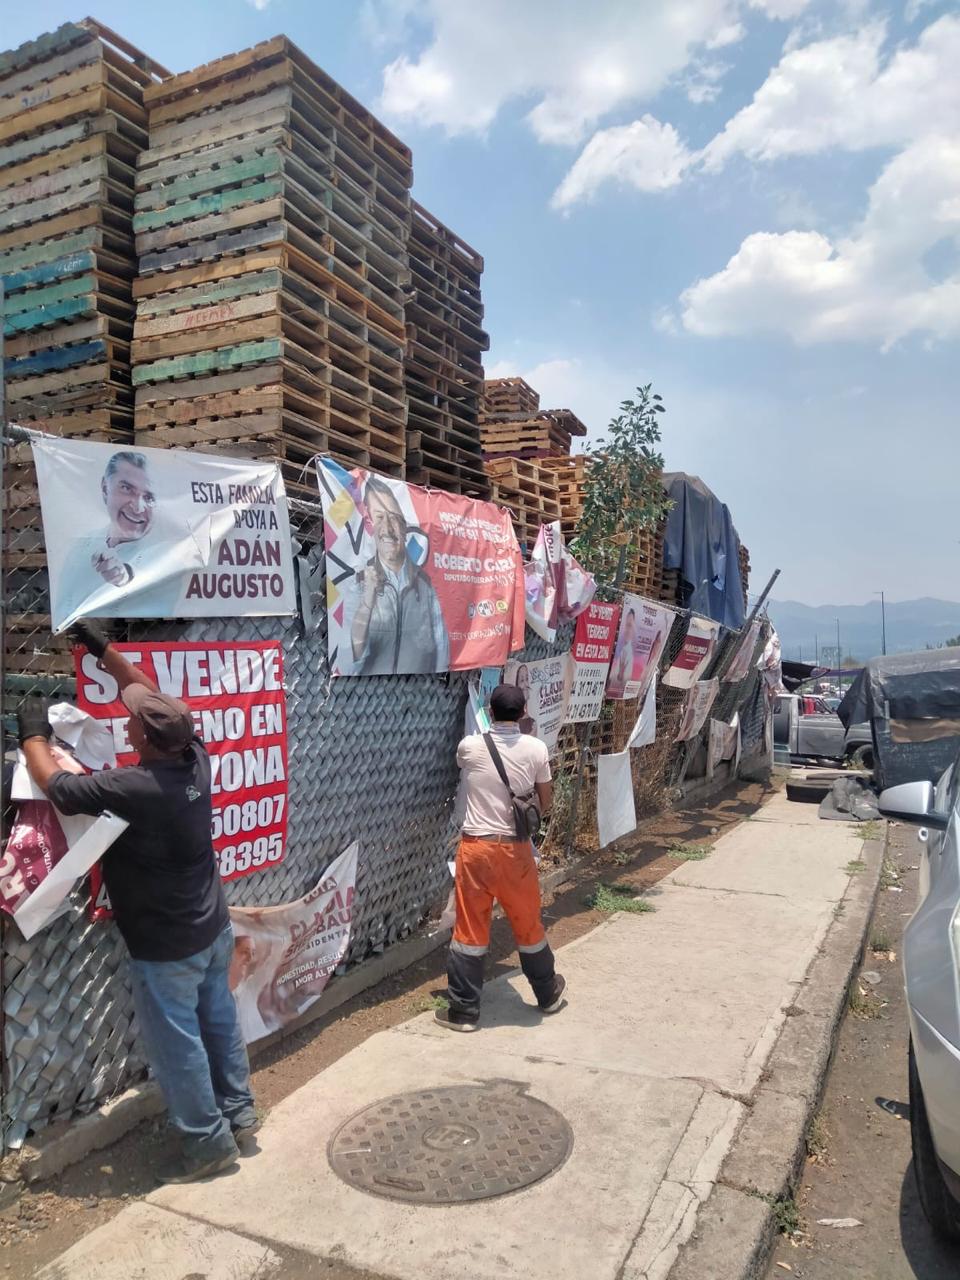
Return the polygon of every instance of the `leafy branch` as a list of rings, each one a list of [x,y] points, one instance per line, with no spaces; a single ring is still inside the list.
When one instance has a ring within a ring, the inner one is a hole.
[[[652,392],[652,384],[636,388],[636,399],[622,401],[619,415],[611,421],[605,438],[599,440],[587,466],[584,490],[584,503],[577,535],[571,549],[579,561],[607,588],[615,581],[621,546],[629,548],[637,543],[641,534],[656,525],[671,505],[662,486],[663,457],[659,449],[661,439],[659,415],[665,412],[661,396]]]

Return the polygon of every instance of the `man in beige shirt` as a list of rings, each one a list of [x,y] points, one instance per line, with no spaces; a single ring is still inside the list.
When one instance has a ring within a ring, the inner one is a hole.
[[[527,710],[523,689],[505,684],[494,690],[490,702],[493,724],[489,737],[502,761],[510,785],[509,790],[501,778],[484,735],[475,734],[460,741],[457,758],[462,774],[466,808],[461,842],[457,853],[455,883],[456,920],[448,961],[448,1009],[437,1011],[437,1021],[451,1030],[467,1032],[477,1029],[493,905],[498,900],[510,922],[518,947],[522,967],[542,1012],[552,1014],[562,1008],[565,980],[555,972],[554,958],[543,928],[538,875],[530,839],[517,836],[512,798],[536,794],[542,813],[552,801],[552,782],[547,748],[538,738],[520,733],[519,722]]]

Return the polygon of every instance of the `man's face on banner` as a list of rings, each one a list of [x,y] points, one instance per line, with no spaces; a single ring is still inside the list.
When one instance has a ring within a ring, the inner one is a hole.
[[[101,482],[102,493],[110,521],[110,536],[114,541],[126,542],[139,540],[147,534],[152,526],[157,499],[146,471],[126,460],[119,462],[112,474],[106,475]]]
[[[403,564],[406,554],[406,520],[399,505],[391,494],[376,490],[368,491],[366,502],[367,512],[372,525],[379,559],[396,572]]]

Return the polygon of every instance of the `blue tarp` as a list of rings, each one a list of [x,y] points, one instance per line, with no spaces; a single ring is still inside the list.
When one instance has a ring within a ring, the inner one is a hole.
[[[740,541],[728,509],[699,478],[682,473],[666,473],[662,481],[674,505],[667,517],[664,552],[664,568],[679,570],[685,585],[684,604],[696,613],[719,622],[729,629],[739,629],[745,621],[745,609],[739,562]]]

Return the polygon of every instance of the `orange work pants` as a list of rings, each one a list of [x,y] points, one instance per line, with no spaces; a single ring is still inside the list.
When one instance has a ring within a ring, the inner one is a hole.
[[[546,939],[541,917],[541,896],[536,864],[529,841],[506,843],[485,840],[464,835],[457,853],[455,883],[456,917],[453,940],[470,954],[481,954],[487,951],[494,901],[499,902],[510,923],[520,952],[539,950]]]

